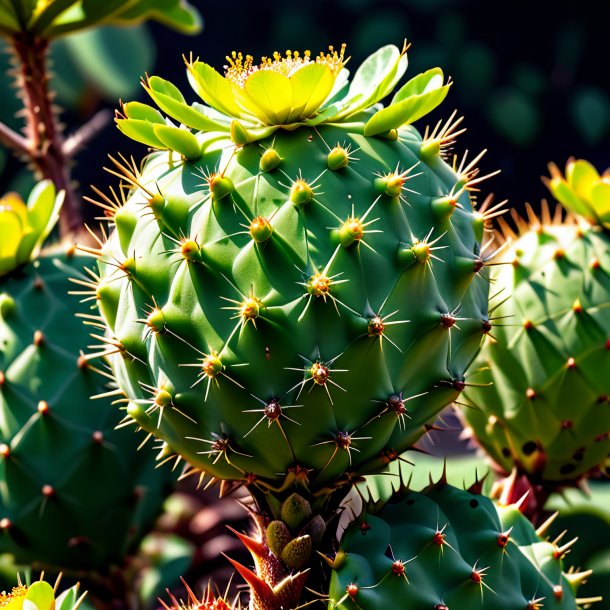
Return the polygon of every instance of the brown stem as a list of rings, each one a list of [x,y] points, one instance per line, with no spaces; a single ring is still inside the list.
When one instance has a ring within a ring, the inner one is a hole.
[[[47,52],[50,41],[27,32],[19,32],[12,39],[12,45],[19,63],[18,68],[18,83],[24,106],[25,125],[24,132],[29,141],[29,158],[38,176],[53,181],[57,189],[65,191],[65,199],[59,223],[61,236],[65,236],[76,230],[82,224],[80,204],[72,186],[69,160],[64,153],[62,130],[52,103],[49,87],[50,76],[47,67]]]

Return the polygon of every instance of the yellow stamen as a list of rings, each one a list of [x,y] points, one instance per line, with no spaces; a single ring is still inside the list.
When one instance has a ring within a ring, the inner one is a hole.
[[[0,592],[0,608],[7,606],[12,600],[24,597],[27,593],[28,587],[24,585],[20,585],[13,588],[11,592],[12,593]]]
[[[320,52],[314,61],[311,56],[311,51],[307,50],[303,52],[287,50],[284,55],[276,51],[271,57],[263,56],[259,64],[255,66],[253,55],[244,55],[240,52],[233,51],[230,56],[226,56],[228,64],[224,66],[225,77],[237,85],[243,88],[248,77],[258,70],[272,70],[288,77],[303,66],[313,62],[327,66],[335,76],[347,62],[345,55],[346,44],[342,44],[339,52],[331,45],[327,53]]]

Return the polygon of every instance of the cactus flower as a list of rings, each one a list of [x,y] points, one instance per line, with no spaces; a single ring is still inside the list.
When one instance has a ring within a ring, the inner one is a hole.
[[[64,196],[63,191],[57,194],[53,182],[46,180],[37,184],[31,192],[26,205],[16,193],[9,193],[0,200],[0,276],[4,275],[30,260],[37,252],[57,221]]]
[[[197,104],[189,105],[180,91],[171,83],[157,76],[147,77],[144,87],[158,107],[177,122],[178,126],[166,118],[155,108],[136,101],[123,104],[117,115],[117,126],[128,136],[151,147],[178,152],[183,158],[194,160],[200,156],[200,145],[195,133],[230,132],[232,142],[240,146],[266,138],[279,129],[291,131],[299,127],[343,122],[363,112],[365,136],[396,135],[396,130],[417,120],[439,105],[446,96],[451,83],[445,83],[442,69],[434,68],[414,77],[398,90],[387,107],[383,108],[377,104],[391,92],[406,71],[408,44],[401,49],[393,45],[385,45],[360,64],[349,84],[344,45],[338,50],[329,45],[329,51],[314,58],[310,52],[287,51],[284,55],[275,53],[255,64],[252,56],[234,52],[228,56],[224,77],[206,62],[191,59],[186,62],[189,78],[194,90],[207,105]]]
[[[55,594],[61,578],[58,578],[54,587],[42,580],[36,582],[28,586],[20,584],[12,589],[11,593],[0,593],[0,608],[3,610],[77,610],[85,596],[85,593],[78,597],[78,584],[63,592],[56,599]]]
[[[549,164],[551,179],[545,179],[545,182],[555,198],[559,200],[568,210],[585,218],[594,224],[598,224],[610,229],[610,169],[606,170],[601,176],[594,166],[586,160],[570,158],[566,164],[565,177],[554,163]]]
[[[234,52],[228,56],[224,77],[207,64],[199,61],[189,65],[189,71],[196,83],[198,93],[210,106],[230,116],[258,121],[266,125],[282,125],[300,122],[314,115],[331,94],[336,91],[336,86],[341,86],[346,82],[343,67],[347,62],[344,44],[338,52],[330,45],[328,53],[321,53],[313,60],[310,50],[303,53],[287,51],[284,56],[277,52],[270,57],[263,57],[259,64],[255,64],[252,56]]]

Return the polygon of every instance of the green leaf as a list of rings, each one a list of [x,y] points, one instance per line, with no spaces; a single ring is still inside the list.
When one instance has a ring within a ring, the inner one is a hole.
[[[184,0],[139,0],[135,6],[126,9],[114,17],[114,21],[131,23],[145,19],[154,19],[168,26],[188,34],[196,34],[201,30],[202,22],[200,15],[193,6]]]
[[[29,25],[30,30],[36,33],[41,33],[60,15],[65,11],[77,4],[78,0],[53,0],[41,11],[34,14]]]
[[[592,218],[592,211],[589,205],[579,197],[570,185],[562,179],[560,180],[551,180],[549,183],[549,188],[554,197],[567,209],[586,218]]]
[[[188,160],[193,160],[201,157],[201,146],[196,137],[189,131],[175,127],[163,125],[153,125],[153,130],[156,137],[168,148],[180,154]]]
[[[279,127],[279,126],[274,125],[257,128],[249,128],[239,121],[235,120],[231,123],[230,128],[231,138],[233,142],[239,146],[263,139],[274,133]]]
[[[133,102],[129,102],[123,105],[123,110],[128,119],[141,120],[159,124],[165,124],[166,122],[162,114],[157,110],[151,106],[135,101]]]
[[[83,0],[58,16],[44,31],[44,35],[49,38],[53,38],[97,25],[135,25],[150,19],[156,20],[170,27],[192,34],[197,33],[201,27],[201,20],[197,11],[185,0],[107,0],[103,2],[99,0]]]
[[[117,126],[122,133],[134,140],[154,148],[161,149],[166,149],[168,148],[155,134],[153,127],[154,124],[145,120],[127,119],[118,119],[116,122]]]
[[[438,106],[446,97],[450,84],[443,85],[443,72],[439,67],[416,76],[403,86],[396,95],[390,105],[374,114],[365,125],[364,134],[368,136],[374,136],[413,122],[425,115]]]
[[[187,104],[179,89],[170,82],[158,77],[152,76],[144,86],[146,90],[159,107],[171,117],[189,127],[199,131],[215,131],[219,130],[228,131],[227,125],[214,121]]]
[[[339,111],[335,118],[342,118],[366,108],[378,102],[389,93],[400,79],[406,70],[408,62],[407,55],[399,50],[395,45],[386,45],[378,50],[366,59],[357,70],[345,98],[335,104]]]
[[[17,15],[12,5],[9,0],[0,0],[0,29],[7,33],[18,31],[21,29]]]
[[[67,589],[60,594],[55,601],[55,610],[72,610],[77,599],[78,591],[77,586],[70,587],[72,588]]]
[[[98,90],[111,99],[129,96],[135,93],[141,75],[154,63],[155,55],[154,41],[144,26],[130,28],[108,27],[101,27],[77,33],[66,38],[64,42],[68,46],[73,60],[76,64],[80,73],[86,75],[87,81],[93,82]]]
[[[10,4],[19,23],[19,29],[24,31],[36,4],[36,0],[10,0]]]

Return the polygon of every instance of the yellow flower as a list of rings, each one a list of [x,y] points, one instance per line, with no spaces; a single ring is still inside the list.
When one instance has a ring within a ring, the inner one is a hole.
[[[587,219],[592,223],[610,227],[610,170],[606,170],[601,176],[593,165],[585,160],[569,159],[566,165],[565,178],[555,164],[549,164],[551,178],[546,180],[546,184],[556,199],[561,202],[566,209]]]
[[[63,198],[63,191],[57,195],[52,182],[45,180],[36,185],[29,196],[27,206],[17,194],[9,193],[0,199],[0,276],[10,272],[31,259],[37,252],[57,221]]]
[[[226,115],[265,125],[287,125],[301,122],[313,116],[336,89],[335,85],[345,82],[338,78],[347,62],[344,44],[338,52],[330,45],[328,53],[321,53],[313,59],[309,50],[303,53],[287,51],[284,56],[276,52],[272,57],[263,57],[259,64],[255,64],[252,56],[234,52],[227,59],[224,77],[206,63],[197,61],[187,64],[197,92],[207,104]]]
[[[20,584],[12,589],[11,593],[0,592],[0,610],[54,610],[58,609],[67,610],[77,610],[85,596],[84,594],[77,598],[79,586],[78,584],[66,590],[56,597],[56,592],[61,578],[61,574],[57,577],[54,587],[42,579],[27,586]]]

